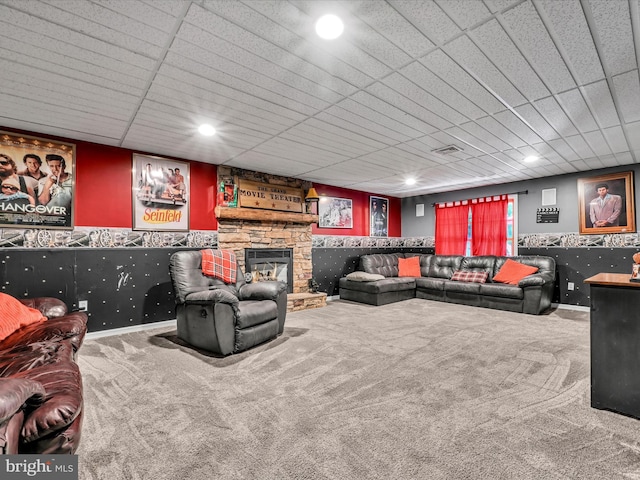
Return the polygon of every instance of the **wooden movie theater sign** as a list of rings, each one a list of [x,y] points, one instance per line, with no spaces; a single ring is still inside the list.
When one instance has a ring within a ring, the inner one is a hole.
[[[245,207],[263,209],[302,213],[304,212],[304,194],[302,188],[297,188],[256,182],[239,179],[239,207]]]

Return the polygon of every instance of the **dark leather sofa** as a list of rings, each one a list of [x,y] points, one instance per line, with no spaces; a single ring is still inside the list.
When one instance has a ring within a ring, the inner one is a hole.
[[[508,257],[486,256],[472,257],[441,255],[423,255],[390,253],[382,254],[364,255],[360,257],[358,270],[372,274],[384,275],[384,279],[369,281],[354,281],[345,276],[339,280],[339,293],[341,299],[376,305],[382,305],[415,297],[420,298],[532,314],[541,314],[550,308],[554,290],[555,274],[555,261],[552,257],[536,256],[522,256]],[[516,285],[493,282],[493,279],[508,258],[527,265],[538,267],[538,272],[524,278]],[[421,277],[398,277],[398,258],[420,257]],[[469,271],[488,272],[487,283],[475,283],[450,280],[454,271]]]
[[[83,408],[83,399],[81,375],[76,360],[77,352],[83,341],[86,331],[87,315],[81,312],[67,313],[67,307],[61,300],[45,297],[19,300],[24,304],[41,311],[49,320],[23,327],[0,342],[0,454],[71,454],[75,452],[80,442]]]

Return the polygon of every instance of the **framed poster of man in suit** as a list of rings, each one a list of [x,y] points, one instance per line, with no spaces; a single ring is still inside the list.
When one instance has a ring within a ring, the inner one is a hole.
[[[598,176],[589,178],[578,179],[579,211],[579,234],[627,233],[636,232],[635,222],[633,172],[629,171]]]

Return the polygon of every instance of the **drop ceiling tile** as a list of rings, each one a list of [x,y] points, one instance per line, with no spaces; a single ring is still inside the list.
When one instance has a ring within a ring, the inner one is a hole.
[[[263,154],[259,152],[250,151],[238,155],[223,164],[227,166],[262,172],[290,177],[296,177],[303,174],[307,177],[307,173],[316,167],[305,163],[289,159],[285,159],[275,156]]]
[[[509,33],[523,53],[550,90],[555,93],[577,87],[568,69],[533,4],[524,2],[504,13],[501,18]]]
[[[512,148],[517,148],[525,145],[526,143],[519,137],[500,123],[493,117],[488,116],[478,119],[476,122],[485,129],[508,144]]]
[[[473,72],[475,80],[479,82],[499,100],[507,106],[516,106],[525,103],[526,99],[520,91],[496,67],[473,42],[466,37],[460,37],[443,47],[444,51],[464,69],[469,73]]]
[[[399,74],[395,73],[385,78],[384,83],[377,82],[368,87],[366,91],[379,98],[391,104],[400,108],[409,115],[408,121],[413,120],[411,116],[418,120],[414,126],[424,133],[428,133],[437,129],[443,129],[468,120],[464,116],[432,95],[428,92]]]
[[[590,170],[601,169],[599,168],[604,168],[605,165],[603,163],[600,159],[596,157],[594,157],[590,158],[584,159],[584,161],[587,166]]]
[[[470,101],[489,114],[494,114],[502,110],[506,107],[499,101],[480,83],[471,75],[462,68],[441,50],[436,50],[419,61],[428,69],[449,85],[456,91],[458,95],[466,97]]]
[[[636,58],[634,53],[635,49],[629,7],[629,3],[622,1],[600,0],[592,0],[587,3],[591,10],[596,29],[599,46],[603,56],[602,60],[611,75],[616,75],[637,68]]]
[[[496,20],[492,20],[474,30],[470,36],[483,52],[527,99],[534,100],[548,96],[550,92],[533,69],[514,44],[502,27]]]
[[[482,2],[463,0],[436,0],[436,2],[463,31],[483,21],[491,15],[491,13]]]
[[[627,165],[631,164],[636,163],[633,158],[631,154],[632,153],[628,151],[626,152],[616,153],[615,155],[617,159],[619,165]]]
[[[414,26],[411,18],[407,19],[389,4],[385,2],[360,1],[355,3],[358,7],[353,11],[359,20],[358,24],[349,22],[348,33],[353,32],[353,40],[355,44],[372,55],[380,61],[393,68],[397,68],[406,63],[412,58],[416,58],[423,55],[435,45]]]
[[[592,158],[595,154],[591,149],[582,136],[578,135],[564,138],[566,141],[579,156],[581,159]]]
[[[303,3],[276,2],[266,1],[231,4],[225,1],[213,1],[204,4],[206,8],[221,17],[228,18],[232,26],[225,27],[225,31],[235,34],[235,24],[248,28],[242,34],[250,31],[274,44],[295,52],[300,56],[308,60],[321,56],[322,52],[328,53],[334,58],[333,62],[338,59],[344,63],[366,74],[376,78],[390,72],[389,67],[350,41],[348,29],[336,42],[326,42],[312,32],[316,17],[310,12],[305,11]],[[247,7],[261,14],[262,16],[250,15]],[[231,36],[231,40],[236,43],[236,36]],[[210,31],[215,32],[217,28]],[[259,50],[255,53],[261,54]]]
[[[430,71],[418,62],[413,62],[400,70],[400,74],[422,89],[422,95],[425,101],[431,98],[435,98],[440,102],[450,106],[457,110],[458,114],[453,117],[448,117],[446,110],[441,114],[451,122],[455,123],[455,118],[462,118],[457,121],[465,121],[466,118],[473,119],[479,118],[487,114],[484,111]],[[399,74],[393,74],[387,79],[391,80],[391,77]],[[424,102],[419,103],[426,106]],[[428,92],[428,96],[424,94]]]
[[[632,151],[634,152],[635,160],[638,163],[640,163],[640,122],[636,122],[627,124],[626,128],[627,134],[627,138],[629,142]]]
[[[487,5],[492,13],[496,13],[504,10],[514,5],[519,3],[519,0],[485,0],[486,5]]]
[[[604,72],[600,63],[598,53],[595,47],[591,33],[580,2],[574,1],[538,0],[535,5],[565,59],[568,63],[578,82],[585,84],[604,79]]]
[[[604,167],[612,167],[619,166],[620,164],[618,158],[617,159],[615,155],[605,155],[607,156],[603,156],[599,157],[600,162],[602,163]]]
[[[475,138],[471,136],[457,127],[456,127],[447,131],[435,132],[430,135],[433,138],[441,142],[443,146],[454,145],[463,150],[465,154],[470,155],[473,157],[487,153],[487,150],[483,150],[473,147],[475,146],[469,142]],[[496,150],[487,145],[481,144],[489,150],[494,151]],[[453,155],[447,155],[448,158],[455,158],[455,154]],[[468,141],[463,141],[463,137],[467,137]]]
[[[548,141],[560,137],[554,129],[531,104],[525,104],[515,109],[518,114],[531,126],[539,136]]]
[[[181,31],[171,47],[170,53],[188,58],[204,65],[213,65],[215,69],[275,91],[282,90],[286,86],[328,102],[334,102],[340,100],[344,95],[335,91],[330,88],[302,76],[297,73],[273,63],[193,26],[186,25]],[[346,94],[353,93],[356,88],[350,87],[342,90]],[[324,79],[329,86],[332,82],[328,79]],[[188,42],[182,39],[189,38]]]
[[[549,145],[562,156],[565,160],[570,161],[574,161],[579,158],[577,154],[567,143],[564,139],[556,139],[548,142]]]
[[[392,145],[402,141],[406,141],[408,137],[397,133],[369,120],[368,117],[360,117],[359,115],[340,107],[335,106],[324,111],[313,117],[326,123],[342,129],[346,132],[354,133],[368,139],[373,139],[388,145]]]
[[[239,2],[210,1],[205,4],[208,11],[192,3],[184,22],[196,26],[283,67],[288,67],[296,71],[308,71],[307,62],[318,69],[338,78],[343,82],[361,87],[371,82],[371,77],[324,49],[320,48],[299,35],[280,26],[252,8],[258,6],[263,8],[274,2],[252,2],[250,7]],[[283,1],[277,8],[288,7]],[[303,19],[311,29],[310,19]]]
[[[328,105],[324,102],[300,94],[290,89],[291,97],[264,88],[258,84],[248,82],[189,60],[172,54],[168,54],[165,62],[158,71],[158,75],[166,75],[186,83],[197,84],[202,79],[210,85],[217,83],[236,90],[241,94],[250,95],[305,115],[313,115],[320,109],[320,105]],[[308,103],[316,105],[315,107]]]
[[[372,95],[366,92],[360,92],[348,99],[339,103],[338,106],[366,118],[400,134],[406,136],[404,139],[412,138],[423,135],[425,132],[432,131],[433,127],[416,119],[411,118],[400,109],[391,104]],[[333,109],[327,109],[328,113]]]
[[[574,135],[579,133],[568,116],[564,112],[554,97],[549,97],[535,102],[534,101],[534,106],[545,119],[561,136]]]
[[[202,99],[203,103],[217,104],[222,111],[230,107],[234,109],[252,114],[262,118],[271,119],[275,124],[292,125],[304,120],[308,116],[260,98],[246,94],[231,87],[212,82],[207,79],[193,75],[188,77],[186,82],[182,72],[172,67],[165,67],[162,74],[157,75],[149,90],[150,94],[160,90],[160,95],[166,94],[172,98],[195,99]]]
[[[606,138],[609,145],[614,153],[619,153],[629,151],[629,146],[626,139],[622,128],[618,126],[607,128],[602,130]]]
[[[460,128],[467,132],[477,139],[481,139],[490,147],[492,152],[506,150],[513,147],[504,142],[499,138],[491,134],[478,124],[474,122],[468,122],[460,125]]]
[[[289,131],[298,130],[316,134],[333,140],[339,146],[346,146],[360,152],[368,152],[385,148],[387,144],[374,139],[351,132],[327,122],[323,121],[318,118],[311,118]]]
[[[394,8],[407,19],[428,38],[436,44],[440,45],[461,32],[461,29],[444,12],[435,2],[417,2],[414,0],[389,0],[390,5]]]
[[[556,97],[560,104],[571,119],[580,132],[586,132],[596,130],[598,127],[588,106],[584,100],[579,89],[575,89],[557,95]]]
[[[614,92],[617,97],[621,113],[625,122],[635,122],[640,120],[640,83],[637,69],[624,74],[613,77]]]
[[[591,110],[598,122],[600,126],[605,127],[615,126],[620,124],[620,119],[611,95],[608,84],[605,80],[583,86],[582,88],[585,98]]]
[[[612,154],[612,152],[606,141],[606,140],[601,131],[597,130],[592,132],[587,132],[583,134],[585,139],[597,156],[604,156]]]

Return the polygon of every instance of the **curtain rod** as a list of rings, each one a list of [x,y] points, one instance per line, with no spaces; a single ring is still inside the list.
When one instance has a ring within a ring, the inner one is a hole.
[[[522,194],[526,195],[528,194],[528,190],[523,190],[525,191],[520,191],[514,192],[504,193],[493,195],[487,195],[483,197],[477,197],[472,199],[460,200],[456,200],[451,202],[465,202],[463,201],[472,202],[470,201],[476,200],[480,198],[497,196],[504,195],[515,195]],[[432,207],[435,206],[440,203],[452,203],[450,202],[435,202],[431,204]]]

